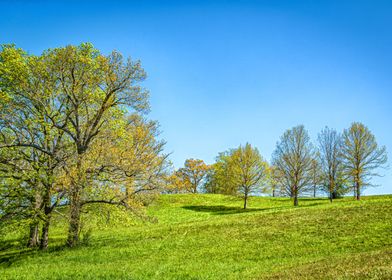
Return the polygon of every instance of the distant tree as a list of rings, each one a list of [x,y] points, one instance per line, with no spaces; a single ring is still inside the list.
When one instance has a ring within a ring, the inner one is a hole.
[[[386,165],[387,161],[387,155],[385,146],[379,147],[376,141],[375,137],[367,127],[361,123],[354,122],[349,129],[345,129],[343,133],[342,154],[342,167],[345,175],[352,180],[354,192],[357,200],[361,200],[360,199],[363,188],[373,185],[370,182],[373,176],[380,176],[375,170]]]
[[[234,173],[236,185],[238,186],[238,191],[243,195],[244,201],[244,209],[248,208],[247,207],[247,201],[250,194],[254,192],[262,189],[266,185],[268,174],[268,166],[267,162],[263,160],[257,148],[253,148],[248,142],[245,146],[241,146],[232,152],[232,160],[233,167],[235,171]]]
[[[256,192],[261,191],[265,192],[267,187],[269,170],[267,162],[263,160],[258,150],[247,143],[245,146],[241,146],[236,149],[231,149],[218,155],[214,164],[212,164],[207,177],[205,188],[207,192],[234,195],[242,195],[244,199],[244,209],[246,209],[249,195]]]
[[[168,193],[180,193],[187,192],[189,183],[184,181],[184,176],[177,170],[175,171],[173,171],[166,179],[166,184],[165,191]]]
[[[340,157],[341,153],[341,142],[342,144],[341,135],[334,130],[326,127],[318,134],[319,156],[321,165],[323,185],[325,189],[329,196],[331,202],[338,196],[339,190],[339,186],[338,182],[341,169],[342,166]]]
[[[315,153],[308,134],[303,125],[300,125],[286,131],[277,144],[273,156],[272,162],[282,176],[279,182],[284,191],[294,199],[294,206],[298,206],[298,198],[299,194],[312,184],[312,164],[315,157]]]
[[[209,169],[209,165],[205,164],[203,160],[197,159],[187,159],[184,164],[184,167],[179,169],[178,173],[182,178],[184,184],[185,184],[186,188],[189,192],[196,193],[197,193],[202,183],[206,176]]]
[[[216,173],[215,169],[216,169],[215,163],[210,165],[210,168],[206,175],[205,181],[203,187],[205,192],[208,193],[214,194],[219,193],[218,184],[216,178]]]
[[[311,169],[310,170],[311,182],[310,184],[311,190],[313,197],[316,197],[317,195],[317,191],[321,188],[322,180],[322,175],[320,163],[317,158],[314,158],[312,161]]]
[[[238,186],[236,185],[235,174],[232,155],[234,150],[232,149],[225,152],[220,153],[216,158],[216,162],[211,165],[206,177],[205,186],[205,190],[210,193],[218,193],[230,195],[236,195],[238,192]]]
[[[269,173],[268,171],[269,177],[269,183],[272,197],[275,197],[279,195],[280,191],[280,187],[279,183],[280,177],[279,171],[275,166],[271,165],[270,167],[269,165]]]

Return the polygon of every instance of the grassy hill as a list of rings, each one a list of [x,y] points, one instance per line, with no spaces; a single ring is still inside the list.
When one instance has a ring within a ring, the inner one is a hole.
[[[218,195],[188,195],[162,195],[148,210],[151,215],[157,217],[157,222],[142,223],[131,219],[127,222],[123,222],[93,230],[89,244],[75,249],[68,249],[61,246],[65,239],[65,228],[55,227],[51,233],[51,245],[47,252],[40,252],[21,249],[17,240],[7,240],[13,244],[0,251],[0,279],[168,279],[369,279],[392,279],[392,196],[363,197],[362,201],[357,202],[350,198],[338,199],[331,204],[327,199],[300,199],[300,207],[294,208],[290,200],[285,198],[274,198],[252,197],[249,202],[250,208],[246,211],[241,209],[242,202],[240,198]]]

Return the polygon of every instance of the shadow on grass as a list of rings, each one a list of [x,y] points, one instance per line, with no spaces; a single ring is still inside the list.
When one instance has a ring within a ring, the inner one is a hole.
[[[14,251],[5,253],[0,255],[0,267],[2,266],[7,267],[11,265],[15,262],[21,259],[31,256],[31,255],[35,254],[36,250],[30,249],[24,249],[22,250]]]
[[[5,252],[0,252],[0,267],[6,267],[11,266],[14,262],[33,256],[37,254],[42,254],[65,250],[70,249],[65,245],[58,245],[54,246],[51,246],[45,250],[40,250],[37,248],[25,248],[27,247],[22,248],[19,246],[17,247],[13,246],[9,246],[5,249],[8,249],[8,252],[4,251]]]
[[[222,205],[207,206],[205,205],[191,205],[189,206],[184,206],[181,208],[188,210],[190,210],[198,212],[208,212],[215,215],[221,215],[234,214],[250,212],[254,212],[268,210],[272,208],[258,208],[244,209],[240,207],[230,207]]]
[[[277,211],[285,209],[295,209],[294,205],[290,204],[285,206],[272,207],[262,208],[256,208],[244,209],[241,207],[233,207],[222,205],[192,205],[184,206],[181,208],[198,212],[208,212],[214,215],[219,215],[236,214],[250,212],[255,212],[271,210],[272,211],[277,210]],[[306,200],[302,201],[307,203],[301,204],[300,199],[299,208],[304,208],[313,207],[325,204],[326,199],[313,199],[311,200]],[[285,200],[286,204],[291,200]]]

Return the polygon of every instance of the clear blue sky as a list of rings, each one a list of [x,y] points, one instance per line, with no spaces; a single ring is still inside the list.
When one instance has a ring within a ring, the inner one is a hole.
[[[265,158],[269,160],[277,140],[286,129],[303,123],[314,140],[325,125],[341,130],[354,121],[364,122],[377,137],[379,144],[386,145],[389,152],[392,152],[392,2],[375,0],[319,1],[209,1],[147,2],[92,1],[81,4],[76,1],[6,1],[0,2],[0,43],[14,43],[32,53],[38,54],[44,49],[89,41],[106,54],[114,49],[141,60],[149,76],[144,84],[151,92],[152,118],[160,121],[168,152],[173,152],[171,159],[178,168],[186,158],[195,157],[212,163],[217,153],[246,142],[256,145]],[[392,173],[390,169],[382,172],[386,175],[373,181],[383,186],[367,190],[367,194],[392,193]]]

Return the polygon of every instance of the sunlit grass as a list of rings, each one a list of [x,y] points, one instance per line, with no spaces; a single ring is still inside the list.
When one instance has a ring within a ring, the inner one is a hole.
[[[242,200],[235,197],[219,195],[186,195],[164,195],[149,208],[149,214],[158,218],[157,223],[128,222],[98,229],[94,228],[89,244],[73,249],[69,249],[59,246],[65,242],[65,228],[57,227],[52,230],[51,246],[47,252],[40,252],[18,249],[18,243],[0,253],[0,279],[74,279],[78,278],[89,279],[152,279],[252,279],[269,278],[284,279],[291,278],[348,279],[392,279],[392,196],[364,197],[362,201],[354,201],[351,197],[337,200],[332,203],[325,199],[300,199],[300,207],[294,208],[291,201],[285,198],[272,198],[254,197],[249,200],[249,210],[241,210]]]

